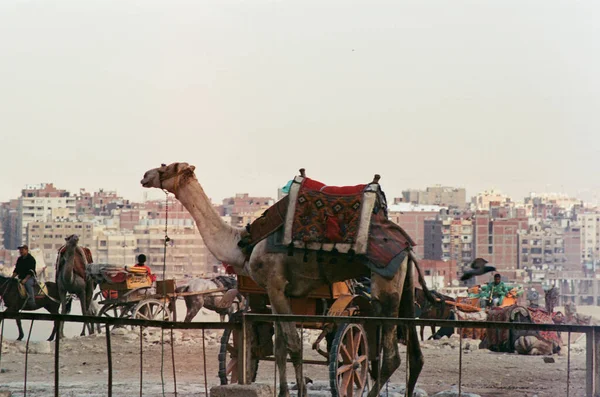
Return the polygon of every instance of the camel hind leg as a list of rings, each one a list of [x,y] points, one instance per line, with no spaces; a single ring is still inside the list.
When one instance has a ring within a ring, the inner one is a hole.
[[[398,271],[390,281],[375,273],[372,274],[371,287],[372,285],[372,295],[374,299],[373,305],[377,316],[398,318],[399,308],[403,293],[403,288],[406,276],[408,260],[408,255],[402,263]],[[384,325],[382,331],[382,337],[380,349],[383,349],[383,359],[381,363],[381,370],[378,376],[380,381],[369,392],[369,397],[378,397],[382,387],[400,365],[400,359],[397,340],[396,325]]]
[[[409,367],[408,381],[406,387],[406,396],[412,396],[419,376],[424,365],[424,359],[418,338],[416,326],[411,324],[405,326],[406,343],[408,355]],[[407,265],[407,274],[404,283],[404,292],[400,304],[399,316],[402,318],[415,318],[414,301],[414,275],[412,263],[410,260]]]

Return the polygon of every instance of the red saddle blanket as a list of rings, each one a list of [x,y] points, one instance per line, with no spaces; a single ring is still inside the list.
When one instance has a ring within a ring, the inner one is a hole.
[[[340,187],[327,186],[320,182],[307,178],[297,177],[292,184],[290,193],[267,210],[263,215],[248,227],[249,237],[245,244],[252,246],[269,236],[277,232],[271,248],[276,252],[279,247],[284,246],[307,250],[337,251],[344,254],[354,250],[354,254],[363,255],[368,259],[368,267],[386,277],[392,277],[395,270],[388,266],[395,258],[396,271],[400,261],[399,254],[407,248],[416,244],[400,226],[388,220],[385,196],[377,183]]]
[[[75,261],[74,272],[76,274],[82,278],[87,279],[85,265],[82,259],[81,252],[78,248],[77,252],[77,256],[81,259]],[[93,259],[92,254],[90,249],[86,247],[77,247],[84,251],[85,257],[85,261],[89,264],[93,263]],[[66,250],[66,245],[63,245],[58,251],[59,253],[57,261],[57,270],[60,270],[60,265],[61,261],[60,260],[62,256]]]
[[[292,234],[292,240],[307,243],[339,243],[354,244],[358,240],[359,226],[364,188],[368,185],[360,185],[349,187],[328,187],[319,182],[305,178],[298,190],[293,217]]]

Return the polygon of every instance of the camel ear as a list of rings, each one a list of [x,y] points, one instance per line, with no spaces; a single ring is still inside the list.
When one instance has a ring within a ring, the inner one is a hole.
[[[194,171],[196,167],[194,165],[190,165],[189,168],[191,172],[195,172]]]

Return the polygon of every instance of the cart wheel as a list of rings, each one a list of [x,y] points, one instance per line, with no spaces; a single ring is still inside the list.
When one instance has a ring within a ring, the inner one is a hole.
[[[102,308],[98,314],[99,317],[120,318],[130,318],[130,312],[131,308],[129,306],[120,304],[110,303],[112,304],[105,304]],[[121,328],[126,326],[118,325],[113,326],[109,326],[110,331],[115,328]],[[100,328],[100,325],[97,326],[99,334],[104,327]]]
[[[368,373],[368,345],[365,331],[362,325],[358,324],[344,324],[339,326],[334,339],[330,353],[329,362],[330,383],[331,391],[333,397],[345,397],[362,396],[367,381]]]
[[[169,321],[170,317],[168,308],[161,302],[157,300],[153,299],[149,299],[139,302],[134,308],[132,317],[135,319],[151,320],[162,321]]]
[[[238,383],[238,344],[237,331],[229,329],[225,329],[221,341],[219,355],[218,354],[219,368],[218,375],[220,379],[221,385],[233,384]],[[258,368],[259,360],[253,357],[250,377],[251,382],[255,382]]]

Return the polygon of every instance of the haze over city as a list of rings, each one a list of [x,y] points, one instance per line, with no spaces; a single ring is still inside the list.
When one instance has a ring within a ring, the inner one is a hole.
[[[4,171],[0,192],[0,202],[15,197],[26,184],[46,182],[74,191],[81,187],[114,189],[129,199],[140,200],[144,191],[138,183],[144,171],[163,162],[186,161],[197,166],[197,176],[215,202],[238,191],[270,197],[304,166],[313,177],[331,184],[351,184],[369,181],[374,173],[382,174],[382,186],[390,196],[398,196],[402,190],[439,184],[465,187],[470,195],[494,187],[518,199],[532,191],[560,191],[595,202],[600,186],[592,177],[598,173],[599,122],[598,27],[593,18],[600,11],[598,2],[554,1],[540,8],[538,2],[317,2],[224,2],[146,1],[142,3],[106,1],[20,2],[9,1],[0,3],[0,39],[2,87],[0,91],[1,166]]]

